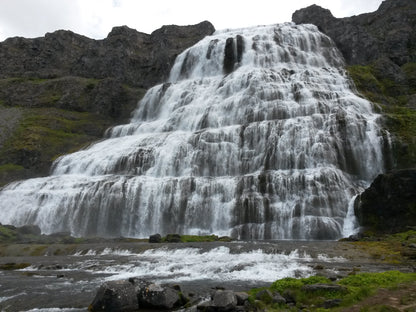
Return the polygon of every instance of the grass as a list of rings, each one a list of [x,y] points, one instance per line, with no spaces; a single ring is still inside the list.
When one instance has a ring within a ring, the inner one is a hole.
[[[397,289],[411,283],[415,283],[416,279],[416,273],[404,273],[397,271],[388,271],[380,273],[361,273],[348,276],[336,282],[332,282],[324,277],[320,276],[314,276],[307,278],[298,279],[292,278],[286,278],[275,281],[270,287],[266,288],[252,289],[249,293],[250,296],[249,301],[252,305],[265,311],[297,311],[300,309],[306,309],[310,311],[340,311],[344,308],[352,306],[373,295],[380,289]],[[283,304],[274,304],[268,300],[262,301],[256,299],[256,294],[267,288],[271,292],[278,292],[288,299],[289,297],[293,301],[291,305]],[[304,287],[304,285],[323,284],[335,286],[341,286],[320,290],[316,292]],[[325,303],[338,298],[339,306],[328,309],[323,308]],[[408,301],[408,296],[402,299]]]
[[[364,250],[370,254],[374,259],[381,260],[387,263],[393,264],[397,264],[407,262],[412,254],[413,253],[409,253],[409,249],[408,246],[412,244],[416,244],[416,230],[410,230],[405,232],[380,236],[369,236],[363,240],[356,242],[351,243],[359,248]]]

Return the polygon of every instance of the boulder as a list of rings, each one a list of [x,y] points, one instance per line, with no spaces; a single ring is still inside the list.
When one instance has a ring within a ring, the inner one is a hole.
[[[240,306],[244,305],[247,300],[248,300],[249,296],[247,293],[243,292],[236,292],[235,295],[237,300],[237,304]]]
[[[217,291],[216,291],[213,297],[213,305],[217,308],[222,311],[232,311],[237,305],[237,298],[233,291],[227,290],[219,290]]]
[[[155,235],[150,235],[149,239],[149,243],[161,243],[162,239],[161,235],[159,234],[153,234]]]
[[[380,174],[367,189],[356,198],[354,205],[355,214],[363,231],[369,231],[379,233],[392,233],[406,231],[411,226],[416,225],[416,169],[409,169],[405,170],[397,170],[384,174]]]
[[[212,300],[202,303],[197,306],[197,311],[212,312],[218,312],[237,311],[242,310],[238,308],[238,300],[236,295],[233,291],[227,290],[216,290],[212,297]]]
[[[119,281],[112,281],[106,282],[99,288],[95,297],[92,303],[89,307],[89,311],[106,311],[110,312],[125,311],[137,311],[139,307],[138,303],[138,299],[133,284],[127,281],[121,280]]]
[[[183,303],[183,297],[180,291],[176,287],[168,285],[161,285],[152,283],[145,287],[141,287],[138,289],[137,296],[140,307],[151,309],[164,310],[170,310],[176,307],[180,307]]]

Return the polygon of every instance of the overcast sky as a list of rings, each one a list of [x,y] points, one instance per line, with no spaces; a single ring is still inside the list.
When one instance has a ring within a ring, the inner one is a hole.
[[[196,24],[204,20],[210,21],[216,29],[235,28],[251,26],[290,22],[292,13],[296,10],[313,4],[317,4],[330,10],[335,17],[345,17],[375,11],[383,0],[206,0],[202,1],[194,0],[0,0],[0,42],[9,37],[20,36],[31,38],[42,36],[46,33],[61,29],[70,30],[91,38],[101,39],[107,36],[113,26],[126,25],[141,32],[150,33],[163,25],[173,24],[180,25]]]

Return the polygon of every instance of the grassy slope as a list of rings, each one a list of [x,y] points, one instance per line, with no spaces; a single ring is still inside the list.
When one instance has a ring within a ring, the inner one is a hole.
[[[416,110],[411,103],[416,101],[416,63],[406,63],[401,68],[405,75],[405,80],[403,84],[399,84],[390,79],[378,77],[374,65],[368,65],[364,66],[360,65],[349,66],[347,69],[357,88],[360,93],[371,101],[378,104],[385,119],[385,126],[394,137],[393,150],[394,167],[401,169],[416,167]]]

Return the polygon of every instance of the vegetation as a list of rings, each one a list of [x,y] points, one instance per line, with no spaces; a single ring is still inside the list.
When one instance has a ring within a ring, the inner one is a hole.
[[[314,276],[300,279],[286,278],[278,280],[267,288],[254,289],[249,292],[250,297],[249,300],[252,305],[265,311],[297,311],[306,309],[310,311],[342,311],[345,307],[350,307],[373,295],[381,288],[391,290],[410,285],[416,288],[416,273],[404,273],[397,271],[390,271],[381,273],[363,273],[350,275],[336,282],[333,282],[324,277],[318,276]],[[269,298],[264,298],[267,300],[259,300],[258,293],[266,289],[273,293],[279,292],[286,300],[286,303],[275,303]],[[405,303],[408,298],[408,294],[402,298]],[[381,310],[370,310],[373,311],[383,311]],[[307,285],[316,287],[308,287]]]
[[[415,107],[416,79],[416,63],[405,63],[400,70],[404,74],[403,83],[399,83],[387,78],[378,72],[376,63],[364,66],[360,65],[355,65],[347,67],[349,74],[353,80],[358,90],[362,95],[378,105],[382,113],[385,117],[385,123],[387,128],[395,140],[393,147],[393,158],[395,162],[393,166],[399,168],[407,168],[416,166],[416,111]]]
[[[101,136],[104,131],[109,125],[109,121],[98,115],[86,112],[76,112],[53,108],[25,108],[23,111],[23,116],[17,128],[9,139],[4,143],[3,147],[0,151],[0,186],[10,181],[10,178],[17,179],[26,178],[26,174],[33,174],[35,170],[38,174],[48,174],[51,163],[62,154],[77,150]]]

